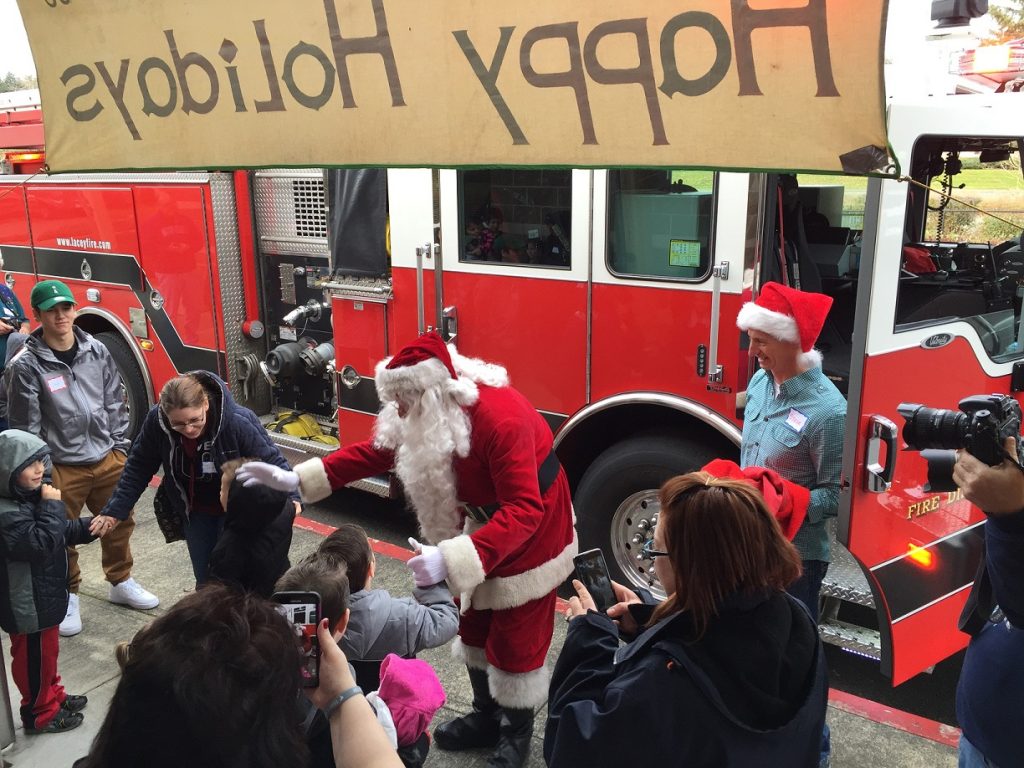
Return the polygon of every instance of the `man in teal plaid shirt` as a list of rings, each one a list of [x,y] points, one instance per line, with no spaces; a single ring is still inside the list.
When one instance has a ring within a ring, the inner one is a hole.
[[[808,607],[814,619],[818,619],[818,593],[830,559],[826,519],[837,514],[846,409],[846,400],[821,370],[821,354],[813,348],[833,300],[822,294],[804,292],[770,282],[764,285],[756,301],[744,304],[737,318],[738,326],[749,333],[751,356],[756,357],[761,367],[748,384],[741,449],[741,465],[765,467],[810,490],[810,502],[805,520],[792,541],[802,556],[804,574],[789,590]]]
[[[737,317],[737,326],[749,334],[749,354],[757,359],[761,367],[748,384],[741,448],[741,467],[765,467],[810,490],[810,500],[805,520],[792,540],[802,557],[803,573],[789,588],[788,592],[807,607],[816,623],[819,617],[818,597],[830,558],[826,519],[837,515],[847,401],[821,370],[821,354],[813,348],[833,300],[822,294],[804,292],[771,282],[764,284],[756,301],[744,304]],[[821,766],[829,765],[830,739],[827,724],[822,738]]]

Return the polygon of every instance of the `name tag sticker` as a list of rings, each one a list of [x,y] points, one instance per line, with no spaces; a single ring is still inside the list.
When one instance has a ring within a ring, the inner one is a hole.
[[[59,375],[47,380],[47,385],[50,391],[53,393],[66,389],[67,385],[63,375]]]
[[[216,474],[216,469],[214,463],[211,461],[202,461],[202,470],[203,474]]]
[[[807,422],[808,418],[807,416],[796,409],[791,409],[786,420],[787,425],[789,426],[797,432],[801,432]]]

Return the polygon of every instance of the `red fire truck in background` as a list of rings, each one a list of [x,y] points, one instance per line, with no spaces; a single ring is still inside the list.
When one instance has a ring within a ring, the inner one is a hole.
[[[904,180],[679,170],[429,169],[290,170],[0,177],[0,246],[8,283],[25,303],[36,279],[58,278],[70,284],[80,304],[78,324],[109,346],[120,369],[135,426],[168,377],[198,367],[218,372],[268,424],[284,409],[308,413],[344,443],[368,437],[379,404],[373,382],[374,364],[428,327],[437,327],[466,354],[505,364],[515,384],[548,418],[574,493],[581,547],[602,546],[621,580],[658,588],[641,546],[652,534],[660,482],[718,456],[737,456],[744,389],[754,369],[734,320],[743,301],[769,278],[831,295],[835,303],[820,341],[826,371],[849,399],[843,484],[834,560],[823,590],[822,636],[850,650],[880,659],[883,671],[899,684],[966,645],[955,624],[979,563],[983,515],[955,493],[930,493],[921,455],[900,450],[901,401],[952,409],[966,395],[1024,390],[1022,138],[1024,103],[1011,96],[957,96],[889,106],[889,134]],[[273,438],[290,451],[322,455],[329,447],[275,432]],[[390,493],[389,477],[361,482],[365,490]]]
[[[40,170],[45,163],[44,140],[39,91],[34,89],[0,93],[0,173],[33,174]]]

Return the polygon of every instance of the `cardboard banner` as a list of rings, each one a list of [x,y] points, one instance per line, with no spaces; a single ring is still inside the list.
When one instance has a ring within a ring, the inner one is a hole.
[[[619,0],[521,0],[505,4],[465,0],[18,0],[35,58],[45,121],[48,162],[53,171],[73,170],[298,166],[467,166],[530,165],[576,167],[643,166],[810,170],[864,172],[887,163],[882,65],[885,0],[682,0],[638,3]]]

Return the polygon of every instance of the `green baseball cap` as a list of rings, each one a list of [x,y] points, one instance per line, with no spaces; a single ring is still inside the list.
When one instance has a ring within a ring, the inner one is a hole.
[[[77,304],[75,299],[69,287],[59,280],[44,280],[34,286],[31,293],[30,302],[32,307],[41,310],[48,310],[58,304],[63,303]]]

